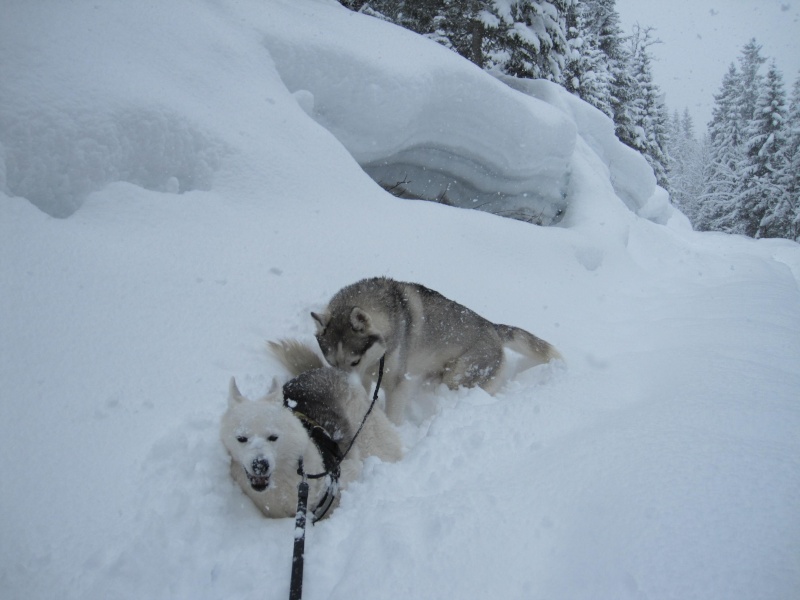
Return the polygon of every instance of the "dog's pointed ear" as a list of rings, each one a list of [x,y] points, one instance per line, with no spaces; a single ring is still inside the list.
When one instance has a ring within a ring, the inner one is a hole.
[[[234,377],[231,377],[229,384],[229,395],[228,397],[229,405],[234,405],[234,404],[243,402],[245,399],[238,388]]]
[[[358,307],[354,307],[350,315],[350,322],[354,331],[359,332],[363,332],[370,328],[371,321],[369,315],[365,311]]]
[[[269,395],[273,394],[276,390],[278,390],[281,384],[280,383],[278,379],[278,377],[274,376],[272,380],[272,381],[268,394]]]
[[[323,332],[327,326],[331,318],[329,313],[319,314],[311,311],[311,317],[315,320],[318,334]]]

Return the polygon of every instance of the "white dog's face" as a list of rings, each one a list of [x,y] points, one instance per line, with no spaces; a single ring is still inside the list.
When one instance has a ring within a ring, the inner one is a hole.
[[[269,488],[276,470],[282,468],[292,468],[292,461],[296,470],[296,462],[299,451],[295,449],[291,439],[296,424],[277,398],[253,401],[244,398],[236,387],[235,383],[232,379],[229,395],[229,407],[222,420],[221,437],[234,462],[241,466],[245,473],[253,490],[260,492]]]

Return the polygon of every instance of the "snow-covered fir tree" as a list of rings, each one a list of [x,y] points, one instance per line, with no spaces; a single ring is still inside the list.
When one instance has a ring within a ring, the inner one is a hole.
[[[607,66],[609,82],[607,102],[611,109],[609,114],[615,122],[618,136],[623,141],[632,139],[627,133],[631,129],[629,116],[625,108],[632,101],[633,89],[633,81],[628,72],[629,56],[626,47],[626,37],[620,24],[620,19],[615,6],[615,0],[584,0],[580,3],[584,8],[584,12],[588,17],[586,24],[598,40],[598,45]]]
[[[760,68],[767,61],[761,54],[761,46],[752,38],[744,47],[739,58],[739,97],[738,104],[739,108],[738,127],[742,131],[753,117],[762,85],[763,77],[760,73]]]
[[[491,13],[499,22],[496,29],[497,35],[487,52],[491,65],[504,73],[517,77],[547,79],[558,83],[562,83],[569,52],[567,38],[566,16],[568,8],[574,4],[575,0],[515,0],[511,1],[493,0],[490,7]]]
[[[682,115],[675,111],[669,123],[668,152],[671,158],[669,180],[672,201],[689,218],[692,223],[696,223],[698,218],[699,200],[702,196],[705,173],[706,158],[705,154],[707,145],[697,139],[693,120],[687,107]]]
[[[760,54],[761,46],[752,38],[744,47],[738,60],[738,68],[732,64],[723,79],[720,91],[714,96],[715,104],[712,110],[712,119],[709,125],[709,154],[711,162],[697,225],[700,230],[713,230],[731,233],[745,233],[748,229],[745,224],[745,210],[742,206],[747,194],[742,170],[747,160],[747,130],[754,115],[763,77],[758,71],[765,60]]]
[[[723,78],[720,90],[714,97],[715,102],[712,112],[712,119],[708,126],[708,155],[709,161],[708,172],[695,225],[699,230],[733,231],[735,216],[735,200],[738,183],[738,167],[741,161],[742,133],[741,129],[740,106],[741,79],[737,67],[732,63]]]
[[[661,91],[653,80],[649,47],[656,42],[652,37],[652,28],[642,28],[637,25],[632,36],[628,38],[629,43],[624,71],[617,80],[621,87],[623,81],[627,86],[627,92],[616,105],[615,115],[618,137],[625,143],[643,154],[653,169],[660,186],[668,188],[667,171],[669,167],[669,157],[666,150],[668,114],[663,103]]]
[[[579,2],[572,5],[567,13],[567,31],[569,51],[563,85],[569,91],[600,110],[610,117],[614,114],[611,102],[613,74],[613,60],[603,49],[602,31],[597,16],[597,10],[588,2]]]
[[[569,53],[566,25],[566,12],[578,0],[341,0],[346,7],[385,19],[435,40],[482,67],[518,77],[541,78],[562,83]]]
[[[428,3],[432,10],[431,28],[428,28],[424,22],[419,29],[414,29],[456,52],[482,68],[487,68],[486,49],[496,35],[497,20],[490,16],[491,4],[490,0],[442,0]]]
[[[800,166],[797,150],[800,145],[800,134],[797,130],[800,113],[800,83],[796,84],[788,109],[782,76],[773,62],[764,76],[759,69],[767,60],[760,55],[760,46],[752,39],[743,49],[737,66],[731,65],[715,98],[712,120],[709,124],[709,164],[703,193],[695,224],[698,229],[739,233],[754,237],[783,237],[797,240],[799,227],[797,191]]]
[[[612,89],[611,104],[616,136],[624,143],[633,148],[637,148],[637,136],[635,123],[638,119],[638,103],[636,82],[632,74],[631,67],[632,57],[627,53],[623,53],[616,62],[612,77],[611,85]]]
[[[767,73],[755,102],[753,114],[745,129],[745,152],[739,170],[740,179],[739,194],[736,199],[737,228],[750,237],[782,237],[788,233],[790,215],[786,214],[784,193],[781,183],[785,166],[785,139],[784,135],[786,100],[782,77],[773,61]]]
[[[800,242],[800,77],[799,75],[794,84],[789,104],[786,133],[785,162],[785,169],[780,183],[785,191],[785,198],[788,205],[786,210],[791,215],[788,233],[786,237]]]

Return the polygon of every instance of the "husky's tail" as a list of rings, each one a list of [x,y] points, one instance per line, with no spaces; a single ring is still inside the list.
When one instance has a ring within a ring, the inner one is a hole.
[[[271,341],[268,342],[268,348],[272,355],[276,357],[283,366],[295,377],[307,371],[319,368],[325,367],[326,365],[323,360],[311,347],[304,343],[293,339],[282,339],[277,342]]]
[[[535,361],[535,364],[541,364],[549,362],[553,360],[563,360],[562,356],[556,348],[544,340],[520,328],[506,325],[498,324],[496,328],[504,345],[512,350],[521,354]]]

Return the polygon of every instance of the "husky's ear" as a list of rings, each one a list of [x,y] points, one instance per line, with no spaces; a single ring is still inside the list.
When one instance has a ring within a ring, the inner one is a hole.
[[[243,402],[245,399],[238,388],[234,377],[231,377],[229,384],[229,395],[228,397],[229,405],[234,405],[234,404]]]
[[[311,317],[315,320],[317,328],[317,333],[319,334],[323,332],[327,326],[329,322],[331,317],[329,313],[318,314],[314,312],[311,312]]]
[[[358,307],[354,307],[350,315],[350,322],[354,331],[359,332],[364,332],[370,328],[371,322],[369,315],[365,311]]]
[[[273,394],[280,386],[280,383],[277,377],[273,377],[272,381],[268,394],[269,395]]]

